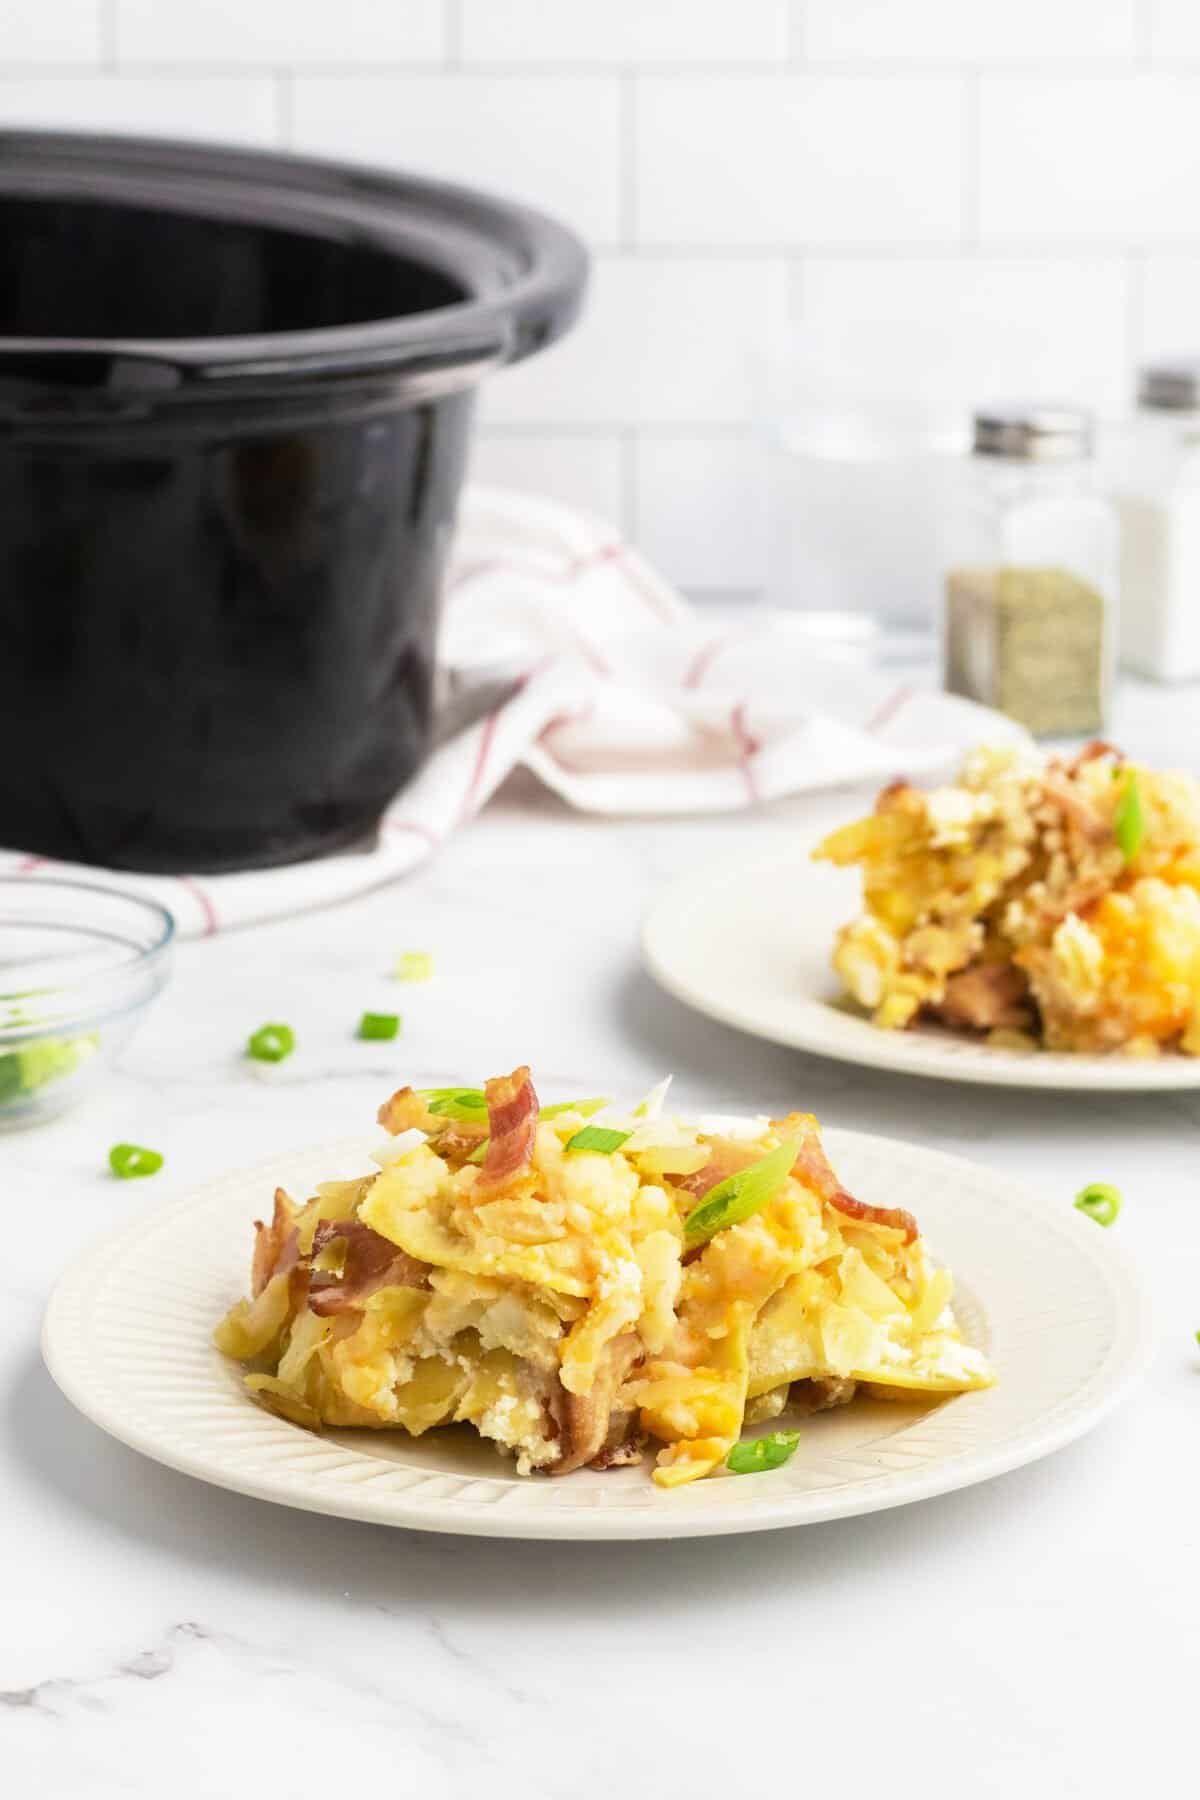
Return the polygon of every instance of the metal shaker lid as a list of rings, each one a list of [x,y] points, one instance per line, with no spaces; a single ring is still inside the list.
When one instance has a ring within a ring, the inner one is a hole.
[[[973,449],[976,454],[1027,460],[1050,461],[1078,460],[1090,456],[1093,444],[1093,417],[1086,409],[1064,404],[1031,403],[991,407],[975,411],[973,419]]]
[[[1181,358],[1172,361],[1146,365],[1139,370],[1138,389],[1138,406],[1156,410],[1187,411],[1200,410],[1200,360]]]

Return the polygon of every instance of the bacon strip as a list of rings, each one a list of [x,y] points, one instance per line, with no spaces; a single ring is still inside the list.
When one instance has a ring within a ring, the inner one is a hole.
[[[912,1243],[920,1233],[915,1217],[902,1208],[876,1207],[860,1201],[841,1189],[827,1201],[832,1209],[857,1221],[886,1226],[903,1232],[906,1243]]]
[[[905,1242],[913,1242],[920,1233],[914,1216],[902,1208],[877,1207],[860,1201],[843,1189],[815,1133],[815,1128],[808,1115],[792,1115],[776,1127],[786,1137],[798,1125],[803,1135],[792,1170],[793,1174],[817,1193],[825,1204],[844,1216],[861,1222],[881,1225],[904,1232]]]
[[[446,1120],[432,1140],[432,1147],[438,1155],[445,1159],[464,1161],[482,1144],[487,1136],[487,1128],[482,1125],[476,1126],[464,1121]]]
[[[548,1467],[547,1473],[556,1476],[565,1475],[604,1455],[617,1393],[633,1365],[643,1352],[637,1333],[627,1331],[610,1340],[600,1355],[591,1391],[586,1395],[574,1394],[559,1384],[549,1403],[551,1415],[558,1428],[560,1459]],[[620,1460],[615,1453],[599,1466],[610,1466]]]
[[[1104,756],[1111,756],[1119,764],[1123,764],[1125,760],[1124,752],[1106,740],[1094,739],[1084,745],[1066,766],[1068,774],[1076,774],[1086,763]]]
[[[254,1221],[255,1238],[251,1272],[251,1294],[255,1299],[261,1294],[275,1274],[291,1270],[299,1260],[298,1234],[294,1224],[296,1209],[285,1189],[277,1188],[274,1195],[274,1207],[271,1225],[267,1226],[261,1221]]]
[[[408,1255],[388,1239],[357,1220],[327,1220],[319,1223],[313,1236],[312,1253],[314,1257],[330,1243],[340,1238],[347,1245],[343,1274],[314,1270],[309,1277],[309,1310],[323,1317],[347,1312],[375,1292],[387,1286],[427,1287],[429,1266]]]
[[[489,1123],[488,1147],[476,1188],[487,1188],[499,1186],[530,1167],[534,1145],[539,1112],[539,1102],[531,1081],[529,1067],[521,1066],[508,1076],[488,1080],[485,1084]]]
[[[1028,1027],[1032,1020],[1027,979],[1022,969],[1010,963],[978,963],[947,977],[942,1000],[931,1008],[944,1023],[952,1027],[979,1030]]]

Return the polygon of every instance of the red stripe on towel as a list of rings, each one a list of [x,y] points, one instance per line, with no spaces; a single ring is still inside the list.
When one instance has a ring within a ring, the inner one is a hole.
[[[761,795],[753,765],[753,759],[761,748],[760,742],[749,730],[746,720],[744,702],[739,702],[732,710],[730,716],[730,726],[741,752],[741,768],[750,800],[756,804],[760,802]]]
[[[907,684],[892,692],[867,722],[864,728],[867,733],[876,734],[892,721],[909,701],[913,698],[915,691],[912,686]]]
[[[204,921],[203,937],[215,934],[220,929],[217,913],[211,898],[207,892],[192,876],[177,876],[177,880],[193,897],[201,909]]]

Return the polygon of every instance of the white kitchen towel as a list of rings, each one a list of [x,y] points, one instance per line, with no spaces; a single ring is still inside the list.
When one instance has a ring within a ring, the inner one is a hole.
[[[1000,715],[944,693],[892,682],[820,652],[797,618],[748,604],[715,628],[605,524],[554,503],[498,490],[470,488],[464,498],[448,579],[441,647],[443,695],[437,745],[424,767],[390,805],[373,840],[351,850],[283,868],[227,875],[141,876],[58,863],[16,851],[0,851],[0,873],[49,873],[98,880],[158,899],[173,912],[182,936],[199,936],[333,902],[393,880],[432,854],[448,835],[471,820],[513,768],[523,764],[572,807],[596,814],[641,815],[719,812],[761,805],[782,796],[864,780],[936,773],[978,741],[1024,741],[1024,732]]]

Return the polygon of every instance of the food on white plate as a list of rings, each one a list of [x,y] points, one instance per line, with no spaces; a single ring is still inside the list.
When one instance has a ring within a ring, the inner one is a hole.
[[[1200,785],[1190,777],[1133,764],[1108,743],[1092,742],[1071,759],[1039,756],[1022,748],[982,748],[969,755],[955,784],[924,791],[900,780],[883,789],[871,815],[831,833],[814,852],[816,859],[863,869],[863,912],[837,936],[832,960],[847,989],[881,1027],[900,1030],[927,1019],[1006,1047],[1153,1057],[1163,1053],[1200,1054]]]
[[[356,1179],[325,1182],[301,1205],[278,1189],[271,1224],[256,1223],[250,1297],[237,1302],[214,1334],[218,1348],[249,1367],[245,1386],[259,1403],[299,1425],[403,1429],[415,1436],[447,1423],[466,1422],[514,1459],[519,1473],[558,1475],[637,1462],[656,1445],[655,1482],[668,1489],[726,1467],[734,1471],[775,1468],[793,1449],[792,1433],[778,1431],[761,1453],[738,1444],[745,1426],[844,1403],[863,1385],[876,1395],[939,1397],[991,1385],[983,1353],[964,1342],[951,1309],[952,1276],[934,1263],[908,1211],[864,1202],[844,1191],[826,1157],[813,1116],[681,1119],[663,1112],[666,1082],[628,1113],[596,1098],[541,1108],[526,1067],[477,1088],[397,1091],[379,1112],[389,1136],[374,1154],[375,1170]]]

